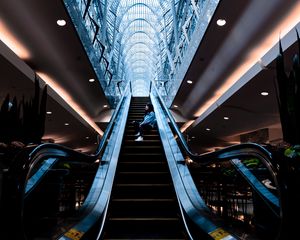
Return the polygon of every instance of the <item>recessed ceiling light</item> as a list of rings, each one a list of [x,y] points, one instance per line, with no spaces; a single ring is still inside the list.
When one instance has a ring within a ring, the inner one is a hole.
[[[94,82],[96,80],[92,78],[88,80],[90,81],[88,82]]]
[[[226,24],[226,20],[224,19],[218,19],[217,21],[217,25],[220,26],[224,26]]]
[[[204,129],[207,131],[208,131],[212,130],[209,128]]]
[[[57,20],[57,25],[60,26],[65,26],[66,25],[66,21],[64,19],[61,19]]]
[[[84,138],[88,139],[91,137],[87,136]]]
[[[53,113],[51,111],[47,111],[46,114],[51,115]]]
[[[65,126],[69,126],[69,123],[65,122],[67,123],[64,123]]]
[[[264,96],[268,96],[270,94],[267,92],[261,92],[261,95]]]
[[[195,136],[190,137],[193,139],[195,139]]]
[[[177,105],[173,105],[174,108],[178,108],[178,106]]]
[[[107,108],[109,106],[107,105],[103,105],[104,108]]]
[[[229,117],[225,116],[222,118],[225,120],[229,120]]]
[[[188,85],[189,84],[192,84],[194,82],[191,80],[187,80]]]

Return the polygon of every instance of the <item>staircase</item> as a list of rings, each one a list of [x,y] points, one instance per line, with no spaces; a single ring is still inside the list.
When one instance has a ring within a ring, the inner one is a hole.
[[[104,233],[104,239],[188,239],[185,234],[184,226],[180,217],[178,204],[160,138],[157,130],[153,130],[145,133],[143,142],[135,142],[134,129],[129,123],[134,120],[141,120],[143,117],[146,103],[149,102],[149,98],[133,98],[131,104],[121,152],[117,170]]]

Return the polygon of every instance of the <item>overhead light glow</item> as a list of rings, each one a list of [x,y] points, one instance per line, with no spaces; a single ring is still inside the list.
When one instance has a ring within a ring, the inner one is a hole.
[[[87,136],[84,138],[88,139],[91,137]]]
[[[187,80],[188,85],[189,84],[192,84],[194,82],[191,80]]]
[[[173,105],[174,108],[178,108],[178,106],[177,105]]]
[[[224,117],[223,119],[225,120],[229,120],[229,117],[225,116]]]
[[[0,21],[0,40],[6,45],[20,58],[24,60],[29,59],[30,59],[30,54],[28,50],[23,45],[13,34],[3,22],[1,18]]]
[[[212,130],[209,128],[204,129],[207,131],[208,131]]]
[[[45,73],[41,72],[37,72],[37,73],[43,81],[51,87],[65,102],[68,105],[86,122],[96,131],[102,136],[103,135],[103,131],[102,131],[91,117],[75,102],[71,96],[48,75]]]
[[[252,56],[241,62],[239,66],[232,72],[221,86],[214,96],[201,106],[195,114],[196,117],[198,117],[205,113],[209,108],[216,104],[218,99],[227,91],[257,62],[257,59],[261,59],[270,49],[278,43],[278,32],[281,32],[281,36],[284,36],[290,31],[299,23],[300,19],[299,10],[300,12],[300,2],[295,5],[282,21],[278,22],[276,26],[270,34],[261,41],[259,45],[252,49],[252,51],[247,55]],[[183,132],[189,127],[186,127],[181,131]],[[191,125],[195,122],[193,121],[190,125]]]
[[[60,26],[65,26],[66,25],[66,21],[64,19],[61,19],[57,20],[57,25]]]
[[[109,106],[107,105],[103,105],[104,108],[107,108]]]
[[[46,114],[51,115],[53,113],[51,111],[47,111]]]
[[[90,81],[88,82],[94,82],[96,80],[92,78],[88,80]]]
[[[194,120],[190,120],[188,121],[180,128],[181,132],[183,132],[193,124]]]
[[[218,19],[217,21],[217,25],[220,26],[224,26],[226,24],[226,20],[224,19]]]
[[[69,126],[69,123],[65,122],[67,123],[64,123],[65,126]]]
[[[267,92],[261,92],[261,95],[264,96],[268,96],[270,94]]]

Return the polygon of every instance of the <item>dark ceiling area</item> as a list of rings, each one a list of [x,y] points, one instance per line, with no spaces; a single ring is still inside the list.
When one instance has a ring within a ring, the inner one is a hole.
[[[180,112],[187,119],[196,121],[186,130],[191,145],[196,152],[203,152],[238,143],[240,139],[240,135],[266,128],[273,132],[272,136],[273,140],[281,138],[281,129],[277,103],[276,92],[274,84],[276,75],[274,60],[266,68],[257,64],[260,59],[256,58],[256,66],[252,65],[248,71],[257,72],[249,81],[243,83],[242,87],[230,88],[215,102],[209,100],[218,95],[221,87],[237,70],[245,62],[252,57],[253,51],[276,27],[300,2],[294,1],[240,1],[236,0],[232,1],[222,0],[219,5],[200,44],[173,103],[178,106],[175,110]],[[287,72],[291,67],[291,57],[297,50],[297,46],[294,44],[285,51]],[[226,19],[226,26],[220,27],[216,23],[218,19]],[[211,106],[199,116],[200,109]],[[268,96],[261,96],[262,91],[269,92]],[[192,80],[193,84],[188,84],[186,80]],[[247,73],[240,76],[241,80]],[[279,48],[275,45],[277,54]],[[278,30],[278,39],[281,34]],[[272,56],[275,54],[272,47]],[[295,39],[295,31],[292,38]],[[225,121],[224,117],[230,118]]]
[[[281,128],[278,105],[277,98],[276,65],[276,60],[273,60],[270,64],[250,81],[246,84],[207,117],[187,133],[191,138],[191,144],[195,150],[200,151],[231,145],[240,141],[240,136],[244,134],[266,128],[277,133],[273,138],[278,141],[281,137]],[[298,43],[296,42],[284,52],[284,56],[286,72],[289,73],[292,68],[292,60],[295,54],[299,54]],[[262,96],[260,92],[268,92],[268,96]],[[224,117],[228,117],[229,119],[225,121]],[[208,127],[211,131],[206,131]]]
[[[179,107],[179,109],[185,118],[190,119],[194,118],[199,108],[206,103],[209,98],[213,97],[226,80],[244,61],[251,57],[251,52],[255,46],[259,44],[285,15],[298,1],[282,1],[278,0],[270,1],[244,1],[234,0],[228,1],[224,0],[220,2],[218,7],[212,18],[208,28],[201,42],[179,90],[175,98],[173,103]],[[225,18],[227,22],[225,26],[221,27],[216,24],[217,20]],[[190,85],[185,81],[192,80],[194,84]],[[278,32],[278,37],[280,36],[280,32]]]
[[[44,75],[50,78],[51,81],[58,85],[58,89],[64,89],[75,104],[79,106],[84,113],[93,120],[98,121],[98,126],[101,126],[101,130],[105,129],[106,124],[102,122],[101,116],[105,115],[108,122],[110,114],[106,114],[108,109],[103,106],[108,104],[92,67],[62,1],[58,0],[50,1],[39,1],[35,0],[19,1],[11,0],[13,1],[0,1],[0,21],[27,51],[29,56],[22,59],[25,63],[45,81]],[[60,96],[56,93],[49,96],[47,106],[53,114],[47,116],[45,138],[52,139],[56,142],[78,150],[89,152],[93,152],[95,148],[96,136],[97,132],[76,113],[77,109],[73,109],[69,106],[65,96]],[[0,104],[2,103],[4,97],[8,92],[12,96],[16,96],[20,98],[24,95],[30,97],[33,92],[33,80],[27,77],[4,58],[1,53],[0,64],[0,73],[1,77]],[[59,27],[56,22],[59,19],[66,19],[67,23],[65,27]],[[89,82],[89,78],[93,78],[97,81]],[[67,122],[68,126],[63,125]],[[50,93],[54,91],[47,91]]]
[[[48,94],[47,103],[47,111],[52,113],[46,116],[45,133],[43,139],[47,141],[55,140],[55,142],[85,152],[94,152],[96,148],[97,134],[93,129],[85,125],[70,113]],[[32,80],[27,77],[14,66],[10,63],[2,56],[0,56],[0,74],[1,78],[0,85],[0,106],[8,93],[9,93],[11,99],[15,96],[19,102],[23,97],[27,100],[31,99],[34,94],[34,84]],[[68,126],[64,125],[68,122]]]
[[[63,1],[59,0],[46,1],[30,0],[25,1],[12,0],[8,1],[0,1],[0,18],[11,31],[14,36],[21,42],[30,54],[29,59],[23,59],[34,71],[44,73],[58,83],[61,88],[66,89],[76,103],[80,105],[90,117],[94,118],[98,116],[103,109],[103,105],[107,105],[108,103],[98,81],[91,83],[87,80],[93,78],[97,80],[96,76],[73,25],[65,8]],[[66,19],[67,23],[65,27],[60,27],[55,23],[59,19]]]

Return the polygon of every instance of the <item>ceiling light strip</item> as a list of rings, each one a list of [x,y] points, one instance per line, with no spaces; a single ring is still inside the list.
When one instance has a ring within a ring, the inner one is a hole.
[[[205,118],[198,119],[207,111],[211,112],[213,111],[211,108],[218,106],[222,103],[217,101],[242,78],[253,66],[278,44],[278,36],[281,32],[282,39],[288,35],[300,23],[300,14],[299,16],[300,8],[300,1],[290,12],[282,21],[278,23],[274,30],[262,41],[260,45],[253,49],[249,54],[250,57],[240,64],[240,66],[230,75],[212,98],[211,98],[199,108],[195,115],[198,118],[189,123],[188,127],[182,127],[181,130],[183,133],[189,126],[197,124]],[[196,124],[192,124],[196,121]]]
[[[87,123],[98,133],[102,136],[103,134],[103,132],[92,119],[87,114],[73,99],[64,89],[60,86],[50,77],[45,73],[41,72],[37,72],[37,73],[43,81],[51,87],[65,102],[68,105]]]

